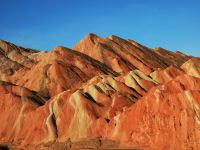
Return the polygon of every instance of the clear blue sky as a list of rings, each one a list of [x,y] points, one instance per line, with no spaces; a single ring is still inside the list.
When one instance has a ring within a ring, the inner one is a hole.
[[[77,42],[87,34],[91,32],[101,36],[117,35],[127,39],[132,39],[140,43],[150,47],[163,47],[170,50],[179,50],[188,54],[193,55],[200,56],[200,0],[1,0],[0,16],[1,20],[0,25],[0,38],[17,44],[26,47],[38,49],[50,49],[58,45],[62,45],[70,48]]]

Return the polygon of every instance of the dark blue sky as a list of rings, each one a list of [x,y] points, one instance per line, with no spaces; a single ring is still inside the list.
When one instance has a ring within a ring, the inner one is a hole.
[[[87,34],[91,32],[104,37],[114,34],[122,37],[126,39],[132,39],[140,43],[150,47],[156,47],[160,46],[170,50],[179,50],[188,54],[193,55],[200,56],[200,0],[1,0],[0,16],[1,20],[0,25],[0,38],[17,44],[26,47],[38,49],[50,49],[58,45],[62,45],[67,47],[71,47]]]

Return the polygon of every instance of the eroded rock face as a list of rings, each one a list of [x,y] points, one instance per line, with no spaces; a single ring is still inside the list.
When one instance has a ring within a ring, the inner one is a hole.
[[[77,86],[81,83],[86,81],[90,79],[94,76],[104,74],[111,74],[114,76],[119,75],[113,71],[106,66],[91,58],[85,55],[71,50],[63,47],[55,47],[52,51],[44,53],[38,53],[30,54],[28,59],[35,61],[30,68],[18,63],[10,58],[8,58],[4,55],[2,55],[2,66],[1,64],[2,69],[1,80],[12,83],[16,85],[22,86],[36,92],[38,92],[43,96],[49,98],[63,91]],[[7,70],[14,70],[10,75],[6,72]],[[14,49],[9,51],[16,51]]]
[[[0,147],[15,149],[39,149],[43,150],[48,149],[56,150],[73,149],[97,149],[118,148],[164,150],[171,150],[200,149],[200,97],[199,58],[188,56],[178,52],[172,52],[159,48],[153,50],[131,40],[125,40],[115,36],[105,38],[101,38],[93,34],[90,34],[73,47],[75,50],[68,49],[60,46],[55,48],[51,51],[37,51],[23,48],[4,41],[0,41]]]
[[[186,73],[192,76],[199,77],[200,79],[200,59],[198,58],[192,58],[190,59],[184,63],[181,67]]]
[[[86,54],[99,61],[107,65],[117,72],[118,72],[122,73],[131,71],[133,69],[138,69],[145,73],[145,74],[149,75],[150,73],[158,68],[162,68],[162,69],[166,68],[170,65],[173,65],[179,67],[186,61],[190,58],[190,57],[183,54],[179,52],[171,52],[161,48],[156,48],[158,49],[153,50],[142,45],[132,40],[125,40],[121,38],[116,36],[112,36],[105,38],[98,37],[98,36],[93,34],[89,34],[83,39],[74,46],[73,49],[81,52]]]
[[[113,132],[110,136],[114,139],[118,139],[122,145],[133,145],[143,147],[147,147],[151,149],[199,149],[200,144],[199,137],[199,99],[200,94],[199,89],[199,84],[200,80],[196,78],[193,78],[187,75],[183,75],[178,77],[174,80],[160,86],[154,88],[149,91],[148,94],[141,98],[140,100],[118,116],[115,121],[116,126]],[[198,84],[198,86],[193,86],[194,84]]]

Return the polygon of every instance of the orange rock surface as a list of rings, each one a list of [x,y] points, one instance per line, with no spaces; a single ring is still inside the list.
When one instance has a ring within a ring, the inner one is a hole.
[[[166,150],[196,150],[200,149],[200,63],[200,58],[185,55],[180,52],[171,52],[162,48],[151,49],[139,44],[132,40],[125,40],[115,36],[104,38],[99,37],[93,34],[89,34],[74,46],[74,50],[59,46],[50,51],[37,51],[20,47],[2,40],[0,42],[0,148],[8,149],[41,150],[88,149],[123,149]]]
[[[153,50],[142,45],[132,40],[125,40],[121,38],[116,36],[112,36],[105,38],[98,37],[98,36],[93,34],[89,34],[83,39],[74,46],[73,49],[86,54],[99,61],[105,64],[111,68],[115,71],[121,73],[130,71],[133,69],[138,69],[148,75],[153,71],[158,68],[163,68],[163,69],[169,66],[170,65],[178,66],[179,67],[186,61],[190,58],[190,57],[183,54],[179,52],[172,52],[165,50],[161,48],[157,48]]]

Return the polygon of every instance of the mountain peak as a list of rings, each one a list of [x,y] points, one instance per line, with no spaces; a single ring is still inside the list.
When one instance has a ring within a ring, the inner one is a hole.
[[[189,57],[185,55],[180,55],[173,52],[171,52],[162,48],[156,48],[155,51],[136,42],[132,40],[126,40],[114,35],[110,36],[107,38],[102,38],[98,36],[91,34],[90,36],[90,34],[84,38],[73,47],[73,49],[82,53],[84,53],[97,60],[103,63],[111,68],[115,71],[121,73],[126,73],[126,72],[136,68],[138,69],[140,68],[147,75],[158,68],[165,68],[170,65],[174,65],[180,67],[182,63],[188,59],[189,59]],[[168,55],[176,57],[177,62],[166,58],[166,55]]]
[[[85,36],[82,40],[87,42],[91,42],[95,43],[100,37],[93,33],[89,33],[89,34]]]

